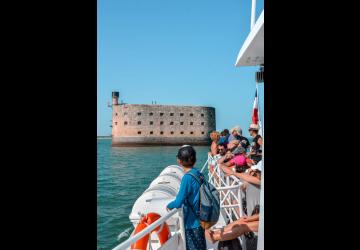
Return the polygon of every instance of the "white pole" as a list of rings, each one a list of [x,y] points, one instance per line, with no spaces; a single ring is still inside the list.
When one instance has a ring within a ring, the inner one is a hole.
[[[256,0],[252,0],[252,4],[251,15],[251,30],[255,24],[255,20],[256,8]]]
[[[258,237],[258,241],[257,250],[264,250],[264,178],[265,174],[264,167],[264,138],[263,136],[262,155],[262,165],[261,182],[260,201],[260,215],[259,222]]]
[[[258,109],[259,123],[261,131],[259,131],[262,138],[262,159],[261,163],[262,163],[261,169],[262,167],[261,180],[260,200],[260,217],[259,222],[258,237],[258,241],[257,250],[264,250],[264,178],[265,174],[264,167],[264,128],[262,124],[261,125],[260,112],[260,107],[258,103]],[[258,102],[259,100],[259,91],[258,93]],[[257,82],[256,87],[258,87],[258,83]]]
[[[256,83],[257,100],[258,116],[259,133],[259,134],[263,139],[263,130],[261,120],[260,109],[259,100],[260,98],[258,88],[258,84],[260,83]]]
[[[210,158],[208,154],[208,159],[207,160],[203,166],[200,172],[202,173],[203,172],[205,167],[209,161]]]

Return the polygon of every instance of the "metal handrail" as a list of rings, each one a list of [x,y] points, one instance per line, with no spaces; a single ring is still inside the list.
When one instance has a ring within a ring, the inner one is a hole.
[[[202,167],[200,172],[202,173],[206,166],[209,161],[210,157],[208,154],[208,159],[207,160],[204,164],[203,167]]]
[[[242,195],[240,190],[234,194],[233,192],[239,189],[243,182],[240,179],[233,175],[227,176],[223,175],[219,164],[215,161],[214,169],[212,174],[209,173],[209,180],[216,188],[220,193],[220,205],[221,209],[225,212],[229,219],[232,221],[231,213],[233,213],[237,219],[244,215],[244,211],[243,211],[241,199],[242,199]],[[233,197],[237,204],[230,204]],[[218,178],[218,184],[215,180],[215,178]],[[239,211],[234,210],[238,206]],[[208,159],[210,160],[212,157],[209,156]],[[231,180],[231,185],[230,183]]]
[[[157,227],[163,223],[171,217],[176,213],[179,212],[179,219],[182,220],[182,209],[180,208],[178,209],[174,209],[165,215],[161,217],[152,224],[147,227],[140,232],[135,235],[134,235],[125,241],[114,248],[111,250],[124,250],[128,248],[133,244],[144,237],[149,234]],[[233,189],[237,189],[239,188],[241,184],[237,184],[229,186],[230,185],[223,183],[227,186],[217,186],[216,188],[220,191],[229,191]],[[221,204],[223,209],[230,208],[234,208],[240,205],[241,204]],[[202,172],[209,162],[209,161],[212,157],[211,158],[208,154],[208,158],[201,170],[201,172]],[[242,182],[235,176],[228,176],[236,182]],[[180,226],[180,233],[184,237],[185,237],[184,232],[181,232],[184,230],[183,226],[184,225]],[[215,169],[218,168],[217,170],[220,171],[219,165],[215,162]],[[240,213],[242,213],[242,208],[238,207],[240,208]],[[183,224],[183,221],[180,221],[180,224]]]
[[[241,185],[241,184],[237,185],[231,186],[220,187],[216,187],[217,190],[225,191],[235,189],[239,189]]]
[[[150,234],[155,228],[163,223],[167,220],[177,212],[180,210],[175,208],[165,215],[161,217],[152,224],[147,227],[132,237],[131,237],[119,245],[112,249],[113,250],[124,250],[126,249],[139,240],[148,234]]]

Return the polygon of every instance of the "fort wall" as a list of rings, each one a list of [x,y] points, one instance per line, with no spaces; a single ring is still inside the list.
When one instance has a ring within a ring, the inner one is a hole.
[[[198,145],[209,145],[211,141],[209,136],[210,132],[216,129],[215,108],[211,107],[197,106],[160,105],[121,104],[117,103],[118,94],[113,102],[112,129],[112,146],[150,145],[181,145],[185,144]]]

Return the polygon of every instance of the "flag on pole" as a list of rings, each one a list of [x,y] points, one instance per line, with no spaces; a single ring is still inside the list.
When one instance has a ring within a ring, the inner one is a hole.
[[[257,89],[256,87],[255,97],[253,106],[252,119],[253,124],[258,124],[259,119],[258,114],[258,98]]]

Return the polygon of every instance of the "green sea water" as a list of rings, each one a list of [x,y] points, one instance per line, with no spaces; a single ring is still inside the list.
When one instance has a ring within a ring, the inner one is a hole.
[[[128,147],[111,147],[111,139],[97,139],[97,243],[98,249],[103,250],[111,249],[127,239],[133,229],[128,217],[135,201],[148,187],[152,180],[157,177],[166,166],[176,164],[176,157],[178,146]],[[196,167],[200,170],[207,158],[208,146],[194,146],[197,153],[197,162]]]

